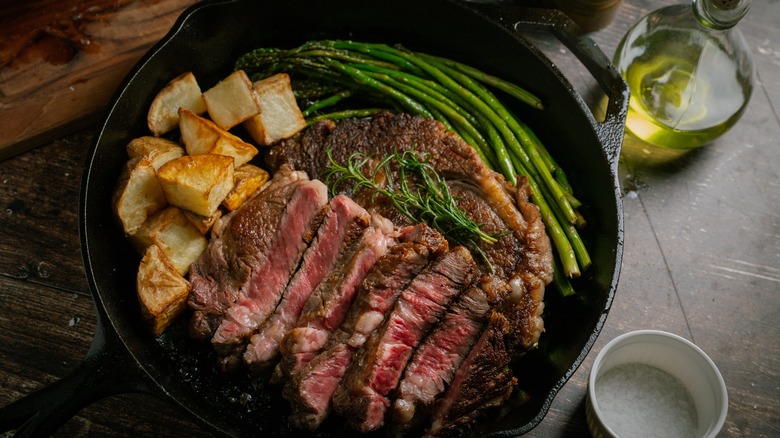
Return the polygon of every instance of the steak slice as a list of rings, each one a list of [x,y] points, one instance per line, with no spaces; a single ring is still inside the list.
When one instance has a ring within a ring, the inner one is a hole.
[[[295,171],[289,166],[282,166],[257,195],[240,208],[218,220],[212,229],[208,248],[190,268],[189,278],[192,286],[188,302],[190,308],[194,311],[190,326],[190,332],[193,337],[203,340],[210,339],[222,319],[224,312],[238,301],[240,291],[249,287],[253,273],[259,270],[267,261],[275,237],[279,232],[278,226],[287,211],[286,205],[301,184],[310,182],[305,172]]]
[[[492,311],[486,328],[456,373],[454,379],[442,398],[436,402],[430,427],[424,436],[461,436],[479,415],[487,410],[501,405],[508,399],[517,383],[509,366],[511,359],[504,340],[510,327],[504,315],[496,311]]]
[[[347,313],[359,285],[368,271],[396,242],[397,234],[392,224],[388,220],[378,216],[373,216],[371,225],[365,229],[359,239],[343,252],[334,268],[312,293],[303,308],[301,315],[295,327],[288,331],[280,345],[280,350],[283,356],[277,367],[275,379],[290,377],[308,363],[325,345],[331,333],[339,327]]]
[[[304,305],[312,292],[327,275],[335,265],[339,255],[370,223],[370,216],[366,211],[344,195],[338,195],[330,201],[328,212],[323,222],[318,229],[316,238],[304,255],[303,262],[286,289],[279,304],[257,333],[251,337],[251,341],[243,355],[244,362],[253,370],[258,371],[268,368],[277,359],[279,352],[279,345],[288,330],[294,326],[299,318]]]
[[[315,430],[325,419],[330,411],[331,398],[342,379],[345,370],[352,360],[355,349],[345,343],[337,343],[311,359],[299,372],[295,373],[285,385],[283,391],[284,398],[290,401],[292,412],[289,418],[290,425],[298,429]]]
[[[470,252],[462,247],[456,247],[429,264],[409,285],[402,293],[380,330],[372,335],[351,363],[334,395],[333,404],[335,411],[345,418],[354,428],[362,432],[372,431],[383,425],[385,412],[389,404],[388,394],[394,390],[413,351],[431,327],[439,321],[452,298],[474,281],[477,269]]]
[[[238,300],[225,311],[223,318],[212,338],[212,344],[220,355],[226,359],[223,363],[236,362],[248,339],[276,307],[286,286],[310,243],[323,217],[327,200],[327,188],[320,180],[302,181],[287,200],[275,228],[264,259],[253,268],[248,281],[239,291]],[[256,227],[255,218],[243,214],[240,227]],[[253,209],[246,210],[251,212],[268,206],[269,202],[253,203]]]
[[[430,257],[434,257],[447,249],[447,242],[439,233],[423,224],[400,229],[399,244],[395,246],[372,267],[361,284],[354,301],[340,328],[331,336],[325,349],[289,380],[284,388],[284,396],[291,402],[292,412],[290,422],[297,428],[313,430],[319,426],[329,413],[331,398],[351,361],[354,353],[365,341],[369,335],[381,325],[387,313],[403,290],[427,264]]]
[[[420,418],[426,418],[434,401],[450,383],[456,372],[485,327],[492,306],[504,297],[496,294],[493,288],[476,285],[458,297],[438,324],[415,352],[405,371],[393,404],[393,417],[398,425],[414,426],[420,423]],[[483,281],[489,281],[489,277],[485,275]],[[418,406],[423,407],[422,412],[417,411]]]

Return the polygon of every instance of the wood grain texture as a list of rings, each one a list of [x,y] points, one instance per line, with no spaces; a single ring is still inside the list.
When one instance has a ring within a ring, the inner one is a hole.
[[[196,0],[113,0],[65,1],[37,0],[4,2],[0,7],[0,110],[0,160],[55,138],[94,121],[126,74],[140,57],[169,30],[180,13]]]
[[[597,353],[616,335],[639,329],[662,329],[695,341],[715,361],[724,376],[729,392],[729,413],[720,437],[780,437],[780,288],[780,116],[780,62],[776,53],[780,43],[780,4],[777,0],[753,1],[753,8],[740,26],[755,54],[758,85],[743,119],[728,133],[707,147],[682,155],[652,150],[627,136],[620,165],[625,221],[625,248],[620,283],[612,309],[599,339],[583,364],[557,396],[545,420],[527,435],[533,437],[589,437],[583,414],[587,377]],[[84,358],[95,329],[95,313],[84,276],[79,247],[77,220],[81,172],[92,134],[92,126],[0,163],[0,407],[65,376]],[[58,431],[56,436],[156,436],[189,437],[209,435],[170,405],[147,395],[130,394],[108,398],[87,407]],[[610,56],[627,27],[651,10],[674,1],[624,0],[612,25],[590,35]],[[598,101],[598,91],[591,90],[580,64],[550,42],[558,67],[582,80],[581,86]]]
[[[0,407],[68,375],[84,358],[95,332],[96,315],[91,295],[88,290],[80,254],[77,222],[81,173],[87,148],[92,139],[92,131],[86,130],[41,147],[0,164],[0,290]],[[139,394],[125,394],[104,399],[86,408],[62,427],[55,435],[65,437],[120,436],[209,436],[171,406],[151,396]]]
[[[78,240],[78,204],[82,166],[91,135],[81,133],[69,139],[55,142],[46,149],[35,153],[21,156],[10,165],[4,165],[0,173],[0,200],[2,220],[2,246],[0,250],[0,274],[4,277],[33,282],[73,292],[87,293]]]
[[[67,374],[83,360],[95,329],[96,317],[91,297],[50,288],[43,288],[32,282],[2,278],[0,282],[0,301],[3,311],[0,315],[0,381],[3,389],[0,402],[4,405],[57,380]],[[55,436],[68,437],[113,436],[207,436],[205,432],[189,422],[169,405],[151,396],[138,394],[125,394],[104,399],[86,408],[57,431]],[[45,337],[35,335],[38,331],[47,333]],[[158,413],[152,416],[143,413],[152,411]]]

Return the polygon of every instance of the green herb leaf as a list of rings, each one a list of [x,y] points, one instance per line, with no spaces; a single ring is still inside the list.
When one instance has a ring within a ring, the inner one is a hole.
[[[336,162],[328,148],[327,153],[330,163],[323,177],[326,184],[332,192],[343,183],[352,184],[353,192],[361,188],[366,188],[372,191],[374,196],[379,194],[387,198],[397,209],[414,223],[423,222],[436,229],[448,239],[459,245],[463,245],[487,260],[479,246],[479,242],[492,244],[508,232],[496,234],[487,233],[462,210],[457,206],[456,199],[451,193],[445,181],[428,162],[428,156],[419,157],[413,150],[397,151],[381,160],[371,171],[370,166],[375,160],[360,153],[353,153],[344,164]],[[391,164],[395,165],[396,175]]]

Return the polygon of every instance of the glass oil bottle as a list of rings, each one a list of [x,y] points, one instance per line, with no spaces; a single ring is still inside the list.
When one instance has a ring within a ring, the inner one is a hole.
[[[616,50],[614,63],[627,82],[631,92],[630,105],[626,124],[627,130],[643,141],[654,145],[677,149],[690,149],[709,143],[730,129],[739,119],[747,106],[752,92],[754,69],[751,52],[741,32],[735,26],[746,13],[750,5],[750,0],[693,0],[691,5],[668,6],[651,13],[640,20],[627,32]]]

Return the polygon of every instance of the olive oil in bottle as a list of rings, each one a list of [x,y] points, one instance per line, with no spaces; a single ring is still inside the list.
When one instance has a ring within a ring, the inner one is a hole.
[[[626,128],[641,140],[655,145],[678,149],[690,149],[710,142],[724,133],[734,125],[743,113],[752,93],[753,65],[750,51],[741,33],[734,25],[744,16],[749,6],[749,0],[694,0],[692,5],[677,5],[660,9],[643,18],[630,29],[617,48],[614,63],[627,82],[631,93]]]

